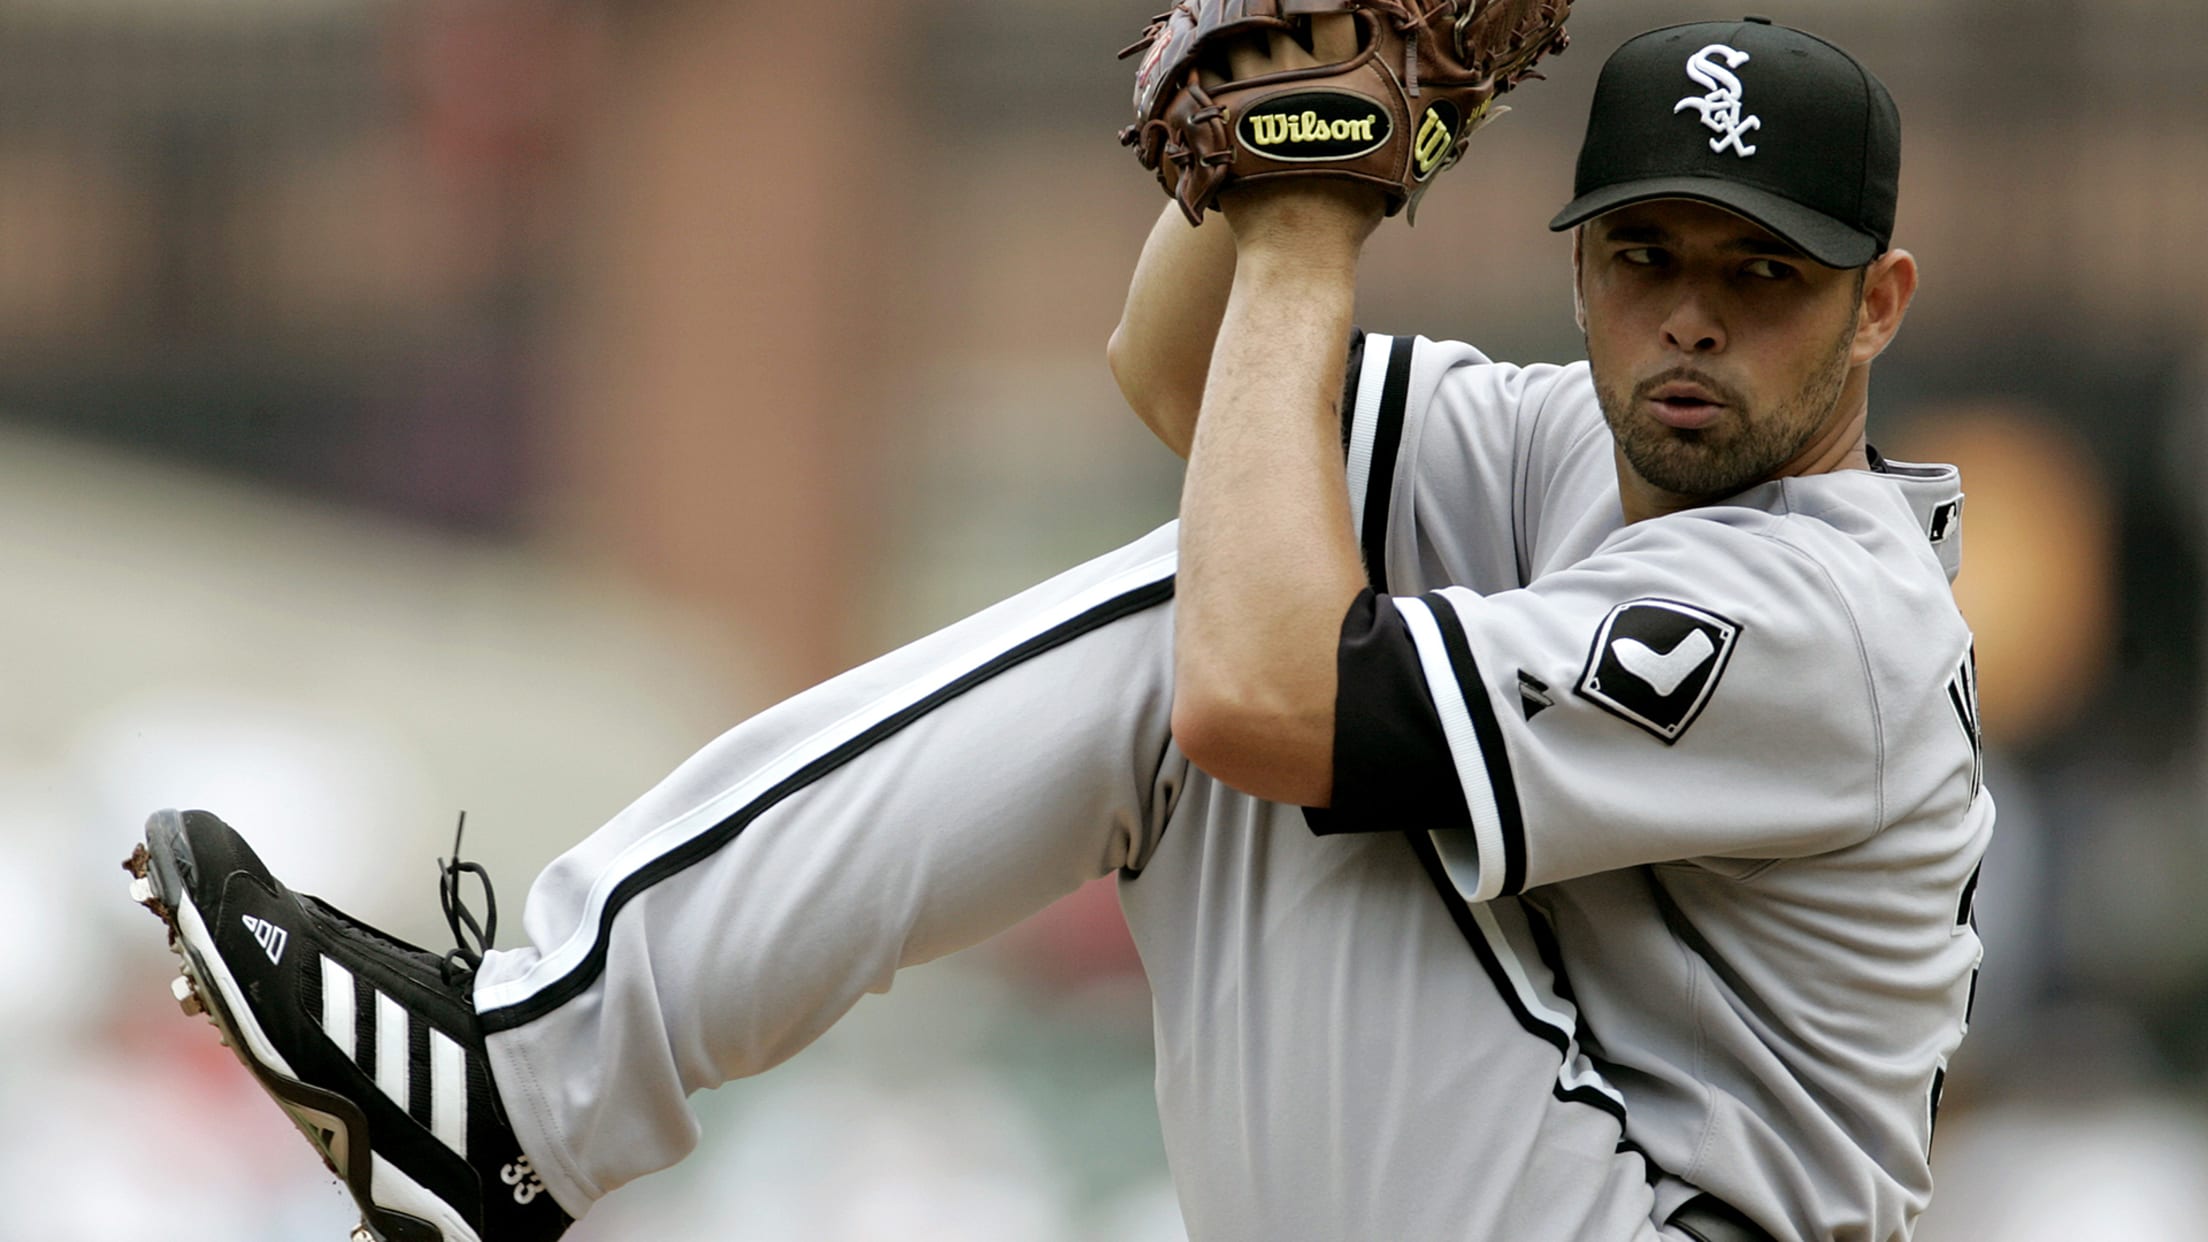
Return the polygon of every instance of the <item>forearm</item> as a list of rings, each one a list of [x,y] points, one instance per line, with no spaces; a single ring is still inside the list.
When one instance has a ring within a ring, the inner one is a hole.
[[[1170,449],[1183,458],[1189,455],[1207,377],[1235,271],[1235,244],[1229,225],[1214,213],[1203,226],[1191,227],[1176,206],[1168,205],[1151,231],[1135,269],[1122,319],[1112,335],[1107,355],[1114,375],[1130,407]]]
[[[1245,246],[1211,362],[1183,498],[1176,629],[1176,728],[1186,752],[1215,777],[1258,796],[1322,807],[1330,795],[1336,645],[1342,620],[1364,581],[1351,518],[1340,448],[1337,402],[1354,304],[1357,239],[1334,247]]]

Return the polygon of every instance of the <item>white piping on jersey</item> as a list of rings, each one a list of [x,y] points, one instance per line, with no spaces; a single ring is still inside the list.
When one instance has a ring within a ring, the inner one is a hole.
[[[1475,906],[1499,896],[1506,873],[1500,813],[1471,716],[1440,630],[1426,602],[1412,597],[1390,597],[1411,632],[1423,672],[1431,691],[1470,814],[1474,847],[1469,879],[1462,874],[1464,851],[1452,847],[1444,836],[1435,836],[1436,847],[1462,896]]]
[[[1576,1012],[1567,1012],[1554,1007],[1528,976],[1523,963],[1497,923],[1492,909],[1484,903],[1468,899],[1468,908],[1525,1009],[1536,1019],[1564,1034],[1568,1043],[1557,1078],[1566,1090],[1591,1089],[1608,1097],[1624,1109],[1625,1100],[1586,1059],[1578,1043],[1579,1021]]]
[[[1364,339],[1362,366],[1357,383],[1346,461],[1346,470],[1355,540],[1362,544],[1364,518],[1382,397],[1393,344],[1392,337],[1368,333]]]
[[[1484,753],[1479,746],[1461,684],[1429,604],[1414,597],[1391,597],[1409,629],[1440,718],[1472,819],[1473,849],[1468,860],[1459,834],[1430,833],[1438,856],[1526,1014],[1564,1036],[1565,1048],[1557,1079],[1564,1090],[1593,1090],[1614,1101],[1622,1111],[1626,1101],[1582,1055],[1578,1042],[1579,1021],[1576,1012],[1563,1009],[1537,988],[1488,904],[1500,894],[1505,872],[1500,816]],[[1457,588],[1444,593],[1460,611],[1477,598],[1459,598]]]
[[[869,702],[753,770],[751,776],[631,843],[597,875],[569,938],[544,953],[522,976],[479,990],[474,998],[478,1014],[519,1004],[583,966],[599,937],[605,909],[614,891],[630,877],[691,840],[711,830],[734,813],[855,736],[923,700],[996,657],[1116,599],[1174,575],[1178,552],[1164,553],[1081,591],[1014,631],[993,635],[988,644],[942,661],[922,675]]]

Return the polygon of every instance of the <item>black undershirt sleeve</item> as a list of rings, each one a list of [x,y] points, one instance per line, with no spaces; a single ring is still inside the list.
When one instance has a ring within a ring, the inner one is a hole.
[[[1306,822],[1316,834],[1469,828],[1472,822],[1453,758],[1409,629],[1389,598],[1368,589],[1359,595],[1344,620],[1337,656],[1338,683],[1333,746],[1333,791],[1330,809],[1305,808]]]

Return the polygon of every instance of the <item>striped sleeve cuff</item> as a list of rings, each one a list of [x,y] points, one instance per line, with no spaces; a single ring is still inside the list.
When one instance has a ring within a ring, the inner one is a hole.
[[[1473,853],[1467,858],[1455,842],[1436,840],[1453,876],[1469,901],[1483,901],[1522,890],[1524,882],[1525,854],[1523,823],[1501,726],[1457,611],[1460,603],[1477,603],[1477,596],[1459,587],[1421,597],[1395,600],[1417,647],[1421,666],[1433,696],[1471,821]]]
[[[1456,592],[1399,599],[1366,591],[1350,609],[1339,650],[1332,807],[1306,814],[1315,833],[1431,830],[1454,883],[1468,901],[1485,901],[1523,888],[1525,869],[1523,825],[1502,731],[1451,598]]]

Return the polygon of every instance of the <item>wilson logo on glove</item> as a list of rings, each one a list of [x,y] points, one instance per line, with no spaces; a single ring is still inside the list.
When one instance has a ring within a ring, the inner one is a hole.
[[[1383,146],[1393,134],[1392,117],[1377,101],[1344,91],[1305,91],[1272,97],[1255,105],[1241,117],[1235,132],[1244,147],[1265,158],[1279,161],[1312,162],[1356,159]]]
[[[1459,109],[1447,100],[1437,100],[1426,110],[1416,137],[1413,150],[1415,175],[1420,182],[1428,179],[1451,163],[1463,117]]]
[[[1409,213],[1440,172],[1457,161],[1469,136],[1499,110],[1491,101],[1532,75],[1541,58],[1564,51],[1571,0],[1212,0],[1175,0],[1120,57],[1140,56],[1132,121],[1119,136],[1193,224],[1216,207],[1220,193],[1240,178],[1315,175],[1361,183],[1385,194],[1387,214]],[[1284,34],[1309,56],[1269,59]],[[1221,78],[1240,58],[1243,78]]]

